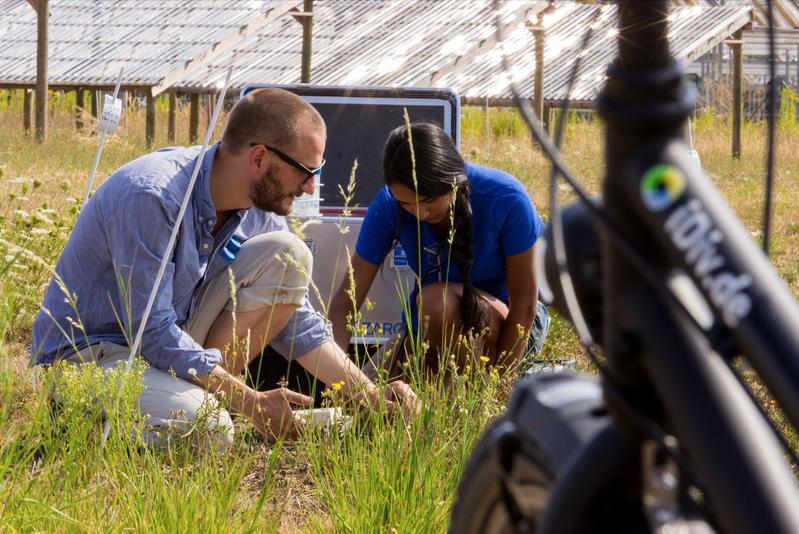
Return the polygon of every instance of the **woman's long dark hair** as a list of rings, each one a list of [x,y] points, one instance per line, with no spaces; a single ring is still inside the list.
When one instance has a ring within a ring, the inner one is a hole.
[[[466,176],[465,165],[452,140],[441,128],[433,124],[421,122],[405,126],[398,127],[390,133],[384,148],[383,161],[384,178],[387,184],[398,183],[415,192],[420,197],[437,197],[454,191],[453,218],[454,225],[450,250],[451,258],[461,274],[463,289],[461,304],[462,323],[465,331],[473,327],[477,332],[487,324],[487,313],[471,280],[471,271],[474,258],[472,228],[472,214],[470,202],[470,187]],[[414,184],[414,167],[416,180]]]

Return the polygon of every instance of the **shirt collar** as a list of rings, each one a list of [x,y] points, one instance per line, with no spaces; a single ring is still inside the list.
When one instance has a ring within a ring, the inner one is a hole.
[[[198,206],[200,216],[205,220],[216,220],[216,211],[213,204],[210,191],[210,177],[212,167],[220,142],[216,142],[207,149],[203,157],[194,192],[193,193]]]

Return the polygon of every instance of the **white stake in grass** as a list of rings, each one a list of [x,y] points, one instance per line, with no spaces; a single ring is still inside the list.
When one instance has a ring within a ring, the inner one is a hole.
[[[171,233],[169,240],[143,314],[129,355],[126,363],[125,372],[129,372],[134,358],[140,346],[144,330],[167,264],[172,254],[181,222],[185,214],[206,151],[227,91],[232,73],[231,68],[227,74],[205,136],[202,148],[198,156],[174,226]],[[102,443],[105,443],[110,432],[111,424],[110,417],[105,423]]]
[[[122,110],[122,100],[117,99],[122,79],[123,69],[120,69],[113,96],[105,95],[101,116],[98,122],[98,129],[100,132],[100,138],[95,158],[90,173],[81,208],[82,209],[88,200],[107,135],[114,133],[118,126]],[[95,99],[97,94],[95,90]]]

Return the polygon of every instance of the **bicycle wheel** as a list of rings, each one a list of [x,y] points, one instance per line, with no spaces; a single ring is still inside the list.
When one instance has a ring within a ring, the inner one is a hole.
[[[470,534],[487,533],[492,534],[520,532],[520,519],[532,533],[546,505],[554,479],[550,463],[541,449],[527,439],[523,440],[513,456],[511,474],[505,474],[498,452],[497,434],[508,420],[503,417],[491,425],[475,446],[459,484],[456,501],[452,514],[449,533]],[[513,497],[508,496],[507,488],[503,488],[503,476],[512,488]]]

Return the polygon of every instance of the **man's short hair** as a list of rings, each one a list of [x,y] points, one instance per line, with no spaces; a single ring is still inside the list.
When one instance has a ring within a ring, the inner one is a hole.
[[[231,152],[238,153],[247,148],[251,142],[266,143],[279,149],[286,149],[292,146],[298,137],[301,126],[319,128],[324,134],[327,128],[319,112],[305,100],[291,92],[276,88],[262,88],[250,92],[235,105],[231,111],[222,138],[222,145]]]

